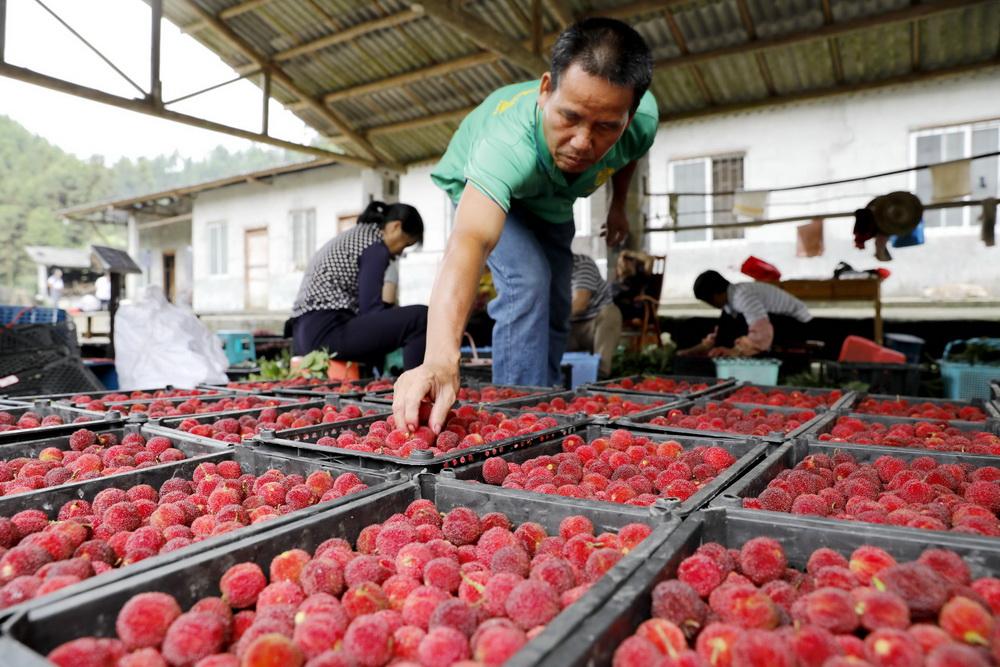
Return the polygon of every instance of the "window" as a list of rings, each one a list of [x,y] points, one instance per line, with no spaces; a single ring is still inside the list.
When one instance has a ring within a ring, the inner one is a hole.
[[[209,275],[223,275],[227,273],[227,225],[225,221],[220,221],[207,224],[208,238],[209,262]]]
[[[670,183],[669,188],[671,192],[708,193],[719,191],[732,192],[744,187],[743,155],[730,155],[710,158],[698,158],[670,163]],[[677,223],[680,227],[730,223],[738,221],[732,212],[735,197],[731,194],[678,196],[677,200]],[[712,230],[703,229],[675,232],[674,240],[680,242],[739,239],[744,238],[744,228],[725,228]]]
[[[984,123],[960,125],[915,132],[911,134],[911,151],[914,165],[932,164],[943,161],[959,159],[1000,150],[1000,120]],[[970,166],[971,194],[966,199],[978,200],[987,197],[996,197],[1000,186],[1000,155],[973,161]],[[924,222],[927,227],[962,227],[973,223],[978,214],[971,207],[925,210]],[[915,172],[913,185],[915,193],[926,204],[932,201],[932,181],[929,169]]]
[[[338,216],[337,233],[341,233],[355,226],[359,213],[352,213],[354,214],[349,214]]]
[[[316,223],[315,208],[290,211],[292,238],[292,258],[294,270],[304,270],[316,249]]]

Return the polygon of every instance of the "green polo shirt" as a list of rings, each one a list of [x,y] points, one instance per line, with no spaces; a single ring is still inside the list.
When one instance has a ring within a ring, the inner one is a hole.
[[[431,174],[431,178],[457,205],[467,181],[507,212],[514,200],[545,221],[556,223],[573,221],[572,205],[577,198],[588,196],[607,181],[611,175],[645,154],[653,144],[659,121],[656,100],[648,91],[643,97],[631,123],[618,141],[600,161],[571,181],[555,165],[544,138],[540,109],[537,105],[539,80],[507,85],[495,91],[465,118],[451,140],[448,149]]]

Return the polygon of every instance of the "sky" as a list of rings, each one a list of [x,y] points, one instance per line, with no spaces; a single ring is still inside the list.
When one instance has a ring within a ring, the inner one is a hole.
[[[233,151],[247,148],[253,143],[227,134],[213,132],[72,96],[0,76],[0,115],[6,115],[53,144],[84,159],[101,154],[109,165],[121,157],[134,158],[179,152],[183,157],[200,158],[220,144]],[[35,0],[7,0],[5,59],[8,63],[126,97],[141,97],[141,93],[98,57]],[[148,90],[151,9],[143,0],[41,0],[48,7],[99,50],[142,89]],[[210,51],[166,19],[161,26],[161,77],[163,97],[167,101],[235,77],[235,72]],[[255,131],[260,131],[261,90],[246,79],[169,107],[174,110]],[[269,109],[270,134],[299,143],[309,143],[316,133],[272,99]]]

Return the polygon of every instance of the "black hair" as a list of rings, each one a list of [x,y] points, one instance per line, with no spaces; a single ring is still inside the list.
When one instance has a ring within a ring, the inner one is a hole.
[[[358,224],[375,224],[382,228],[390,221],[399,220],[403,232],[416,239],[418,243],[422,243],[424,230],[422,218],[416,208],[410,205],[400,203],[388,204],[373,199],[358,217]]]
[[[574,63],[579,64],[584,71],[591,75],[600,77],[617,86],[627,86],[632,88],[634,93],[631,113],[635,112],[652,79],[653,63],[651,52],[643,37],[629,25],[615,19],[596,17],[586,19],[573,24],[561,33],[553,47],[550,68],[553,91],[557,88],[561,75]]]
[[[696,298],[713,306],[712,298],[717,295],[726,292],[731,283],[715,270],[709,270],[700,274],[696,279],[694,283],[694,294]]]

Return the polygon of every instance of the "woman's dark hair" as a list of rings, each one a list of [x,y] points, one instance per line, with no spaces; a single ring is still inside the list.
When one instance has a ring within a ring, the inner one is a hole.
[[[697,299],[712,305],[712,299],[715,295],[726,292],[731,283],[716,271],[710,270],[704,272],[697,277],[694,283],[694,294]]]
[[[651,52],[643,37],[635,30],[623,22],[608,18],[595,17],[583,20],[572,25],[562,32],[553,46],[550,69],[553,89],[558,88],[559,80],[568,67],[576,62],[588,74],[602,78],[617,86],[632,87],[634,94],[631,112],[635,112],[652,79],[653,63]]]
[[[376,224],[382,229],[387,222],[395,220],[400,220],[403,232],[416,239],[418,243],[422,243],[424,228],[422,219],[416,208],[410,205],[398,203],[388,204],[373,199],[358,217],[358,224]]]

